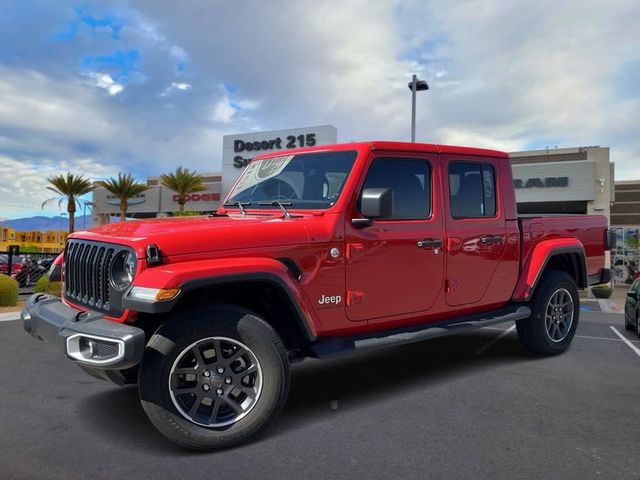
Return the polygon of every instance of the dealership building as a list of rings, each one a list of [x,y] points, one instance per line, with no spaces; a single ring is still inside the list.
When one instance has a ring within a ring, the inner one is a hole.
[[[609,157],[609,148],[597,147],[580,147],[576,148],[559,148],[532,151],[512,152],[510,154],[519,213],[529,214],[548,213],[579,214],[599,214],[610,217],[611,203],[615,200],[614,177],[614,166]]]
[[[129,218],[151,218],[168,216],[179,210],[178,197],[174,192],[161,185],[158,177],[149,177],[147,181],[148,189],[141,194],[129,200],[127,213]],[[202,174],[205,190],[188,196],[184,207],[185,211],[197,211],[204,212],[213,211],[218,208],[221,196],[221,177],[220,173],[208,174]],[[109,223],[110,217],[119,216],[119,199],[102,187],[98,187],[93,190],[92,225],[102,225]]]
[[[615,283],[627,283],[637,273],[640,254],[638,247],[638,232],[640,224],[640,182],[615,182],[614,163],[610,161],[610,151],[608,147],[589,146],[573,148],[547,148],[542,150],[510,152],[519,213],[525,214],[600,214],[606,216],[617,234],[619,247],[612,255]],[[229,135],[223,136],[222,173],[203,174],[206,190],[189,196],[185,205],[187,211],[211,212],[217,209],[222,198],[232,187],[249,161],[257,155],[295,148],[337,143],[337,129],[330,125],[317,126]],[[176,193],[159,184],[159,177],[151,177],[147,179],[149,190],[129,201],[128,216],[134,218],[147,218],[171,215],[179,209]],[[97,188],[93,195],[93,225],[106,224],[110,218],[119,214],[119,200],[102,188]]]

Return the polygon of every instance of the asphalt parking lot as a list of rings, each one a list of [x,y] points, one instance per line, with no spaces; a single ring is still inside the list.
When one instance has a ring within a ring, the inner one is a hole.
[[[434,478],[627,479],[640,478],[640,349],[637,337],[623,329],[623,315],[583,312],[576,339],[567,354],[553,358],[533,359],[522,350],[509,323],[464,335],[322,362],[309,360],[294,366],[291,395],[283,414],[258,441],[232,450],[196,454],[176,448],[154,430],[139,405],[135,387],[119,388],[88,376],[50,346],[29,338],[18,321],[0,322],[0,478],[5,480],[39,478],[53,479],[178,478],[200,479],[371,478]],[[337,399],[338,410],[331,409],[332,399]],[[624,342],[610,326],[630,342]]]

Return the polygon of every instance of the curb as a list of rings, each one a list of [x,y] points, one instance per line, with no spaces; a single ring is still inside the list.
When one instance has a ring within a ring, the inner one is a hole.
[[[10,313],[6,313],[0,314],[0,322],[2,322],[20,320],[20,312],[8,312]]]

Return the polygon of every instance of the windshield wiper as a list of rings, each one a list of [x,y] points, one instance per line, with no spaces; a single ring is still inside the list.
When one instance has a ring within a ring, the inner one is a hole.
[[[227,206],[238,207],[242,215],[246,215],[246,211],[244,207],[251,206],[251,202],[245,202],[234,201],[230,202],[223,203],[226,208]]]
[[[274,201],[260,202],[259,203],[260,206],[276,206],[280,208],[283,212],[283,216],[287,219],[295,217],[294,216],[290,214],[290,213],[286,207],[288,206],[292,206],[292,202],[283,202],[276,200],[272,200]]]

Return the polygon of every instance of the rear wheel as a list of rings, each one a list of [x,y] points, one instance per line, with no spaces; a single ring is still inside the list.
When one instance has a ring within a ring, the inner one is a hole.
[[[179,314],[156,332],[147,345],[140,369],[140,395],[143,407],[154,426],[169,439],[180,445],[194,449],[224,448],[250,440],[263,430],[279,413],[287,397],[289,382],[289,366],[287,352],[276,332],[263,320],[247,310],[230,306],[224,307],[195,309]]]
[[[637,311],[636,314],[636,319],[634,320],[632,316],[634,314],[629,314],[625,312],[625,326],[626,330],[636,332],[637,330]],[[628,321],[631,320],[631,322]]]
[[[532,314],[529,318],[517,321],[516,325],[519,338],[524,347],[532,353],[540,355],[552,355],[564,352],[573,340],[579,319],[579,298],[577,289],[574,279],[565,272],[552,270],[544,273],[530,303]]]

